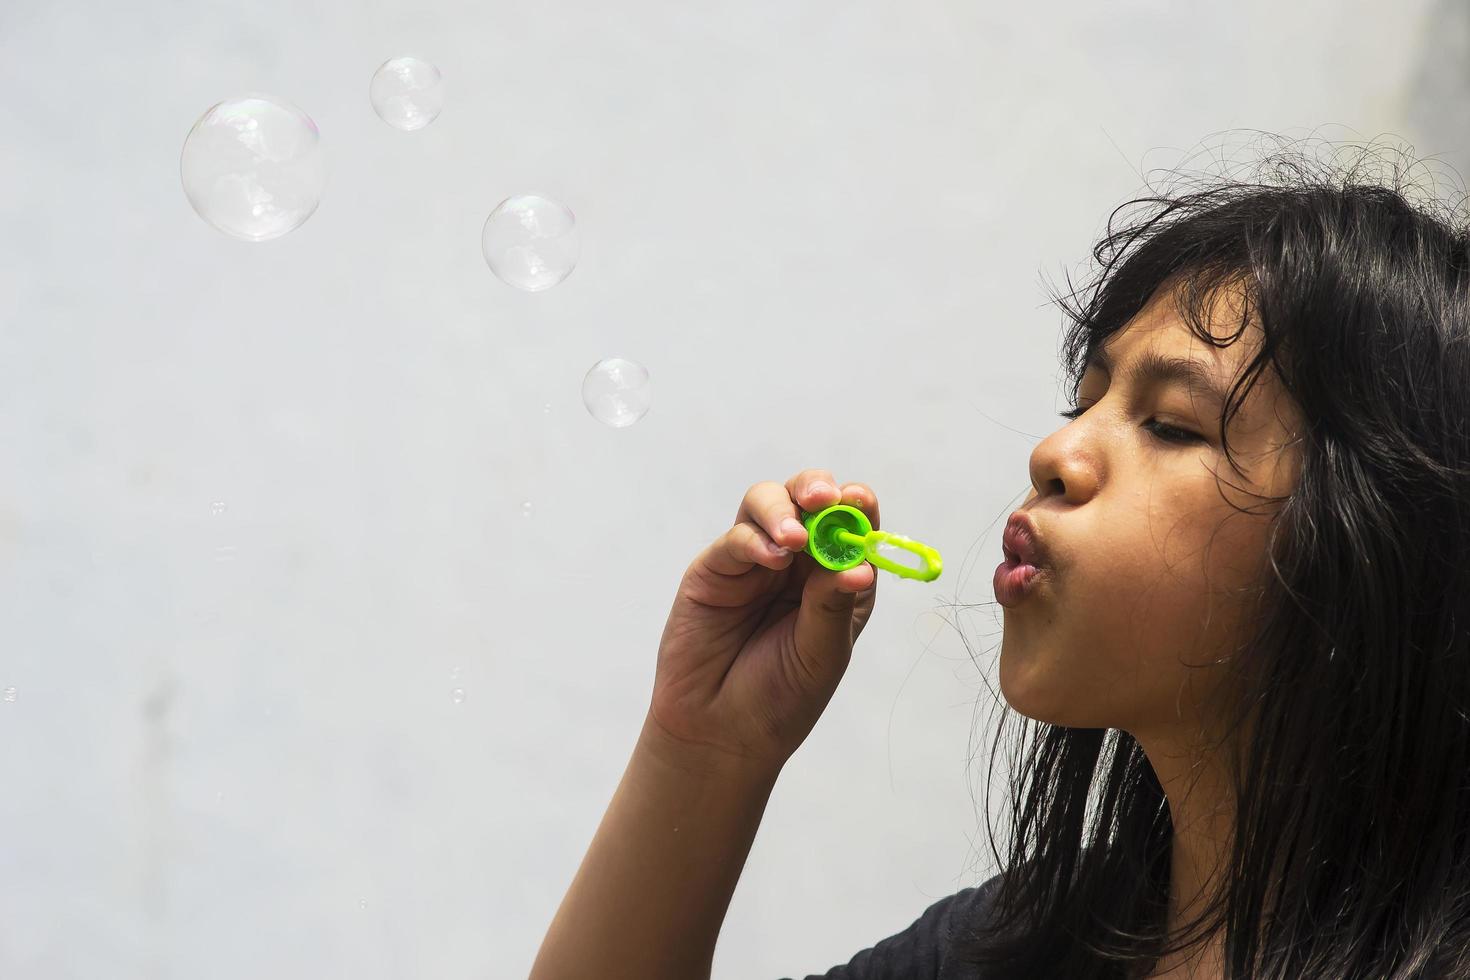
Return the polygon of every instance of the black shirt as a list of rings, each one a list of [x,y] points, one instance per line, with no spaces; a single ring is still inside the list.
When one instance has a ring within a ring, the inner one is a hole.
[[[823,974],[809,974],[802,980],[1006,980],[999,976],[984,972],[978,967],[954,963],[951,954],[954,933],[963,924],[981,920],[988,915],[991,901],[1000,881],[999,874],[981,884],[963,889],[932,904],[908,928],[859,952],[845,965],[835,966]]]

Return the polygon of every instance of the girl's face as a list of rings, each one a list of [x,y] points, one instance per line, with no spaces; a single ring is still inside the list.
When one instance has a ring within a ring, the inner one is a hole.
[[[1266,572],[1266,550],[1272,507],[1254,495],[1287,495],[1298,475],[1300,414],[1272,371],[1261,374],[1229,428],[1231,451],[1246,477],[1234,473],[1217,438],[1224,403],[1182,380],[1150,380],[1132,375],[1144,356],[1190,359],[1223,394],[1258,347],[1262,336],[1255,323],[1229,347],[1218,349],[1199,340],[1173,310],[1171,295],[1161,289],[1144,309],[1102,346],[1107,365],[1089,364],[1077,396],[1084,413],[1042,441],[1030,455],[1031,493],[1021,507],[1032,517],[1049,560],[1025,597],[1005,610],[998,682],[1009,705],[1028,718],[1068,727],[1117,728],[1143,739],[1198,725],[1202,701],[1213,691],[1221,668],[1193,667],[1230,657]],[[1238,303],[1217,301],[1214,333],[1221,340],[1239,329]]]

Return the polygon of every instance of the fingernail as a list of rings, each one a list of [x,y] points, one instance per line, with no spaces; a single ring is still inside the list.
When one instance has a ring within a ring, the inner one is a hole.
[[[809,488],[809,494],[815,494],[824,493],[834,489],[831,485],[825,482],[813,482]]]
[[[780,523],[780,529],[784,535],[788,536],[803,532],[804,528],[802,524],[791,517],[787,517]]]

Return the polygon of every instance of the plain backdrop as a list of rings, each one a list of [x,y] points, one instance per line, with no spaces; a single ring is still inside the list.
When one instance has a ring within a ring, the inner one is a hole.
[[[1248,153],[1250,131],[1344,141],[1391,138],[1470,171],[1470,12],[1449,0],[1206,3],[756,2],[217,2],[5,0],[0,17],[0,683],[16,691],[0,704],[0,976],[29,978],[523,978],[618,783],[646,711],[662,624],[685,566],[730,524],[747,486],[820,466],[877,490],[885,527],[934,545],[947,565],[933,584],[882,576],[876,613],[828,710],[775,787],[713,960],[715,980],[818,974],[910,924],[928,904],[992,874],[983,807],[1001,615],[989,587],[1004,518],[1029,491],[1028,453],[1060,424],[1059,314],[1045,284],[1081,275],[1110,210],[1141,191],[1150,171]],[[179,185],[179,150],[192,124],[213,103],[256,90],[292,100],[318,123],[331,172],[319,210],[294,234],[257,245],[228,238],[196,217]],[[533,191],[567,202],[579,218],[583,257],[569,279],[545,293],[518,292],[490,274],[478,249],[482,221],[499,200]],[[391,130],[369,107],[368,80],[384,59],[411,53],[440,66],[448,89],[441,117],[415,134]],[[581,404],[584,373],[608,355],[641,361],[651,373],[652,409],[632,428],[604,427]]]

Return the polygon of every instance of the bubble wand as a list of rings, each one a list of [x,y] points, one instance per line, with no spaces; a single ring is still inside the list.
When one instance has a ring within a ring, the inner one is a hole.
[[[816,512],[799,511],[808,534],[808,543],[805,551],[824,567],[836,571],[852,568],[865,561],[901,577],[927,581],[935,580],[942,572],[942,558],[935,549],[907,537],[873,529],[870,521],[862,511],[850,505],[836,504]],[[922,563],[917,569],[894,561],[878,553],[879,546],[886,543],[918,555]]]

